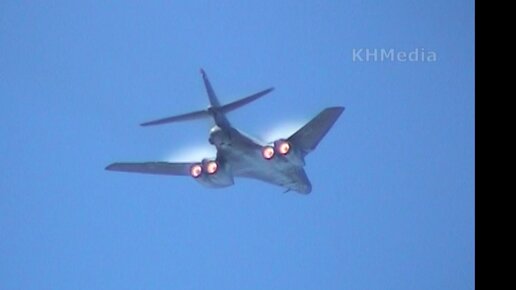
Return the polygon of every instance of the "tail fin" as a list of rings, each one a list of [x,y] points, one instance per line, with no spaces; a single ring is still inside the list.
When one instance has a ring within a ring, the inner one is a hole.
[[[210,107],[205,110],[201,110],[188,113],[142,123],[141,126],[147,126],[164,124],[168,123],[193,120],[214,117],[216,125],[223,126],[229,124],[224,114],[239,108],[252,102],[271,92],[274,88],[272,87],[236,101],[221,106],[215,94],[207,75],[202,68],[201,72],[210,103]]]
[[[214,108],[221,106],[217,98],[205,71],[201,68],[200,70],[203,80],[209,99],[211,107]]]
[[[344,107],[331,107],[325,109],[309,122],[287,139],[292,143],[292,144],[302,150],[305,155],[315,149],[318,144],[331,128],[336,121],[344,110]]]

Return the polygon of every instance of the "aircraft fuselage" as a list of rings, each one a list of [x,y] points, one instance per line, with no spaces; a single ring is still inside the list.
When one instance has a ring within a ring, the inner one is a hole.
[[[311,192],[312,186],[301,164],[293,162],[284,156],[279,154],[270,160],[264,159],[262,151],[266,144],[260,144],[231,126],[222,126],[227,128],[222,128],[217,125],[210,130],[209,142],[217,148],[217,158],[219,162],[229,164],[229,169],[235,175],[258,179],[263,181],[270,182],[294,191],[307,194]]]

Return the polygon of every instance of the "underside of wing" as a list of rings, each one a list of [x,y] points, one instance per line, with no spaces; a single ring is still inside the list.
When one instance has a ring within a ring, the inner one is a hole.
[[[113,171],[130,172],[152,174],[170,175],[189,176],[189,170],[193,163],[187,163],[153,162],[134,163],[126,162],[120,162],[111,164],[105,168],[106,170]]]
[[[302,150],[304,154],[308,154],[310,152],[315,149],[318,144],[327,133],[341,114],[345,108],[342,107],[332,107],[324,110],[304,126],[287,139]]]

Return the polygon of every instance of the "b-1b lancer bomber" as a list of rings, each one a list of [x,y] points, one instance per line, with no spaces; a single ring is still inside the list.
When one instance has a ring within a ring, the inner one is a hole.
[[[217,152],[215,158],[206,158],[200,161],[184,162],[118,162],[107,166],[105,170],[168,175],[190,176],[203,185],[212,188],[221,188],[233,185],[235,177],[244,177],[256,179],[285,188],[285,192],[292,190],[302,194],[309,194],[312,190],[312,186],[304,170],[306,156],[315,149],[318,144],[334,124],[343,111],[345,107],[330,107],[323,110],[316,116],[297,131],[288,137],[264,144],[252,139],[233,127],[227,118],[225,114],[260,98],[273,90],[273,87],[239,100],[224,105],[220,104],[205,72],[201,69],[202,76],[209,99],[210,105],[208,109],[160,119],[143,123],[142,126],[151,126],[203,118],[213,118],[215,125],[210,131],[209,142],[216,147]]]

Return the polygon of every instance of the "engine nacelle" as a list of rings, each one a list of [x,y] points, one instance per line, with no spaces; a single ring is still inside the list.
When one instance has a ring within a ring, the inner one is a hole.
[[[295,147],[287,140],[283,139],[279,139],[271,144],[267,145],[262,148],[262,157],[267,160],[271,160],[277,156],[281,158],[285,158],[286,159],[293,164],[301,167],[305,165],[304,157],[302,153],[299,149]]]
[[[294,146],[287,140],[283,139],[278,140],[274,142],[274,147],[276,154],[283,156],[285,158],[295,165],[300,166],[305,166],[305,162],[302,154],[300,150]]]
[[[234,184],[233,176],[228,164],[224,162],[225,163],[220,163],[215,160],[204,159],[201,163],[193,164],[190,170],[190,173],[193,178],[201,184],[207,187],[214,188],[218,188],[230,186]]]

